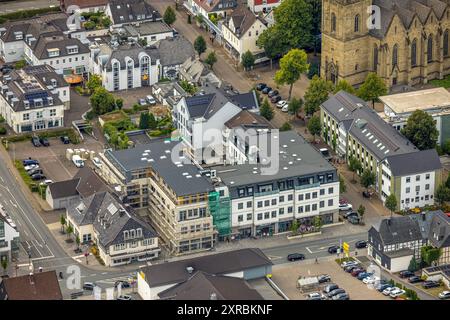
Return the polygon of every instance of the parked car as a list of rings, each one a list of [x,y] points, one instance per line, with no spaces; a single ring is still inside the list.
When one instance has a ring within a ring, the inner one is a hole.
[[[408,280],[409,283],[416,283],[421,282],[423,281],[421,277],[417,276],[411,276],[413,277],[409,277]]]
[[[349,299],[349,294],[345,292],[344,293],[340,293],[332,297],[333,300],[349,300],[350,298]]]
[[[324,293],[327,294],[334,290],[339,288],[339,286],[337,284],[331,283],[326,286],[325,287],[323,290]]]
[[[22,161],[22,163],[24,166],[31,165],[39,165],[39,161],[37,160],[36,160],[29,158],[30,159],[26,159]]]
[[[392,291],[396,290],[400,290],[400,289],[396,287],[391,286],[386,288],[382,291],[382,293],[383,295],[388,296],[389,296]]]
[[[271,101],[272,103],[276,103],[281,100],[282,100],[281,96],[277,95],[271,97]]]
[[[95,285],[94,283],[90,282],[85,282],[83,285],[83,290],[88,290],[92,291],[94,289]]]
[[[308,294],[307,299],[308,300],[324,300],[327,298],[324,295],[318,292],[316,292]]]
[[[93,163],[97,168],[101,168],[102,164],[99,158],[98,157],[94,157],[92,160]]]
[[[46,179],[46,177],[41,173],[35,173],[37,174],[33,174],[31,177],[32,180],[34,181]]]
[[[44,180],[44,181],[40,183],[40,185],[47,186],[53,183],[53,181],[49,179],[48,179]]]
[[[373,273],[364,272],[360,272],[362,273],[358,274],[357,279],[362,281],[364,279],[373,275]]]
[[[343,268],[347,267],[348,266],[354,266],[358,265],[358,262],[353,260],[349,260],[351,261],[346,261],[342,262],[340,266]]]
[[[351,272],[351,274],[353,277],[357,277],[360,273],[365,272],[366,272],[366,270],[360,267],[356,267],[358,268],[354,268]]]
[[[350,217],[351,216],[358,216],[358,213],[355,211],[349,211],[351,212],[347,212],[343,214],[343,217],[346,219]]]
[[[118,281],[116,281],[114,285],[115,289],[116,288],[120,285],[118,284],[121,284],[121,288],[130,288],[131,286],[129,282],[128,281],[120,280]]]
[[[45,137],[41,137],[39,140],[42,145],[48,147],[46,146],[50,146],[50,144],[47,138]]]
[[[338,249],[340,249],[340,247],[335,245],[333,246],[332,246],[328,248],[328,252],[331,254],[337,253]]]
[[[141,98],[137,100],[139,101],[138,102],[140,106],[144,106],[148,104],[147,103],[145,99]]]
[[[281,111],[284,112],[288,112],[289,110],[289,106],[290,105],[286,104],[282,107]]]
[[[147,100],[148,104],[152,105],[156,105],[156,101],[154,97],[151,95],[147,95],[146,98],[146,102]]]
[[[373,284],[380,280],[380,278],[372,275],[372,276],[367,277],[363,279],[363,283],[368,284]]]
[[[404,271],[400,271],[399,274],[400,278],[407,278],[411,277],[415,275],[414,273],[408,270],[402,270]]]
[[[272,92],[272,88],[267,86],[265,87],[260,91],[264,94],[268,94],[271,90]]]
[[[364,198],[369,198],[373,195],[373,191],[363,191],[362,194]]]
[[[338,289],[335,289],[329,292],[327,295],[328,298],[331,298],[336,295],[341,293],[345,293],[345,290],[341,288],[336,288]]]
[[[27,171],[29,171],[36,168],[39,168],[39,165],[35,164],[31,164],[31,165],[24,166],[24,169]]]
[[[345,211],[352,210],[353,208],[351,204],[347,203],[341,203],[343,204],[339,204],[339,210],[341,211]]]
[[[268,97],[271,97],[269,98],[279,95],[279,91],[277,90],[272,90],[268,92]]]
[[[118,297],[117,300],[132,300],[132,297],[129,295],[122,295]]]
[[[362,248],[366,248],[367,246],[367,241],[363,240],[359,240],[361,241],[357,241],[355,244],[355,248],[362,249]]]
[[[261,91],[268,86],[266,85],[268,84],[262,83],[258,83],[256,86],[256,90]]]
[[[304,254],[298,253],[292,253],[294,254],[290,254],[287,256],[287,260],[290,261],[304,260],[305,258]]]
[[[425,281],[422,283],[422,287],[425,289],[433,288],[438,287],[440,286],[439,282],[435,281]]]
[[[34,147],[40,147],[41,145],[41,144],[38,137],[34,136],[31,139],[31,141]]]
[[[438,297],[441,299],[449,299],[450,297],[450,291],[442,291],[442,292],[438,294]]]
[[[346,266],[344,269],[345,272],[350,273],[355,269],[359,268],[361,266],[357,265],[348,265],[350,266]]]
[[[392,288],[392,285],[387,283],[382,283],[384,284],[378,284],[380,285],[376,286],[376,288],[379,292],[383,292],[385,290],[389,288]]]
[[[324,275],[320,275],[316,278],[318,278],[318,282],[321,283],[323,283],[331,281],[331,277],[329,275],[325,274],[322,274]]]
[[[348,218],[349,223],[356,225],[360,223],[360,217],[357,215],[350,215]]]
[[[404,294],[405,294],[405,290],[404,290],[398,288],[394,289],[394,290],[390,292],[389,296],[392,298],[396,298]]]
[[[70,143],[70,139],[66,136],[61,136],[60,139],[63,144],[68,144]]]
[[[287,102],[286,100],[281,100],[276,103],[277,108],[281,108],[288,103]]]
[[[27,173],[30,177],[31,176],[35,174],[43,174],[43,170],[40,168],[35,168],[33,169],[28,171]]]

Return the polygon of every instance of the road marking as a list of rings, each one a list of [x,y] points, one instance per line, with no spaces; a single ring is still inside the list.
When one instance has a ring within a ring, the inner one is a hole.
[[[107,272],[104,272],[100,274],[105,275],[109,273]]]
[[[9,198],[10,203],[16,208],[17,208],[17,205],[10,199]]]
[[[277,260],[283,258],[280,256],[269,256],[271,255],[268,256],[270,260]]]
[[[310,253],[314,253],[308,248],[310,247],[306,247],[306,250]]]
[[[50,255],[52,256],[46,256],[38,258],[34,258],[30,260],[34,261],[38,261],[47,259],[54,258],[54,255]]]

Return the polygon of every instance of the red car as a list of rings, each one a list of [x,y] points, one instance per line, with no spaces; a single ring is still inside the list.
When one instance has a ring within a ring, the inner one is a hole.
[[[352,270],[351,275],[354,277],[358,276],[361,272],[363,272],[367,271],[362,268],[354,268],[356,269]]]

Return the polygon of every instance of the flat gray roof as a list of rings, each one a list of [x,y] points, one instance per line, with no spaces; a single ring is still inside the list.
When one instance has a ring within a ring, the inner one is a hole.
[[[441,87],[435,88],[402,93],[378,97],[380,100],[397,114],[407,113],[411,113],[417,110],[425,110],[443,107],[450,107],[450,92],[444,88]]]

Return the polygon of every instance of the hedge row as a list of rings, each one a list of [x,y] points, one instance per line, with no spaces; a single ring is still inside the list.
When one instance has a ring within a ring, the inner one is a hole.
[[[31,140],[32,136],[36,134],[40,137],[55,138],[53,137],[67,136],[73,144],[77,144],[80,143],[79,137],[73,128],[65,128],[63,129],[58,129],[46,131],[30,133],[19,134],[14,136],[10,136],[4,139],[4,141],[8,141],[10,143],[20,142],[28,140]]]
[[[5,14],[1,15],[0,16],[0,24],[10,21],[26,19],[34,17],[38,15],[47,13],[56,12],[60,12],[60,8],[58,7],[47,7],[49,8],[44,8],[28,10],[23,10]]]
[[[16,160],[14,163],[14,164],[23,180],[28,187],[29,187],[32,192],[37,192],[38,190],[38,186],[31,178],[28,174],[23,165],[21,160]]]

